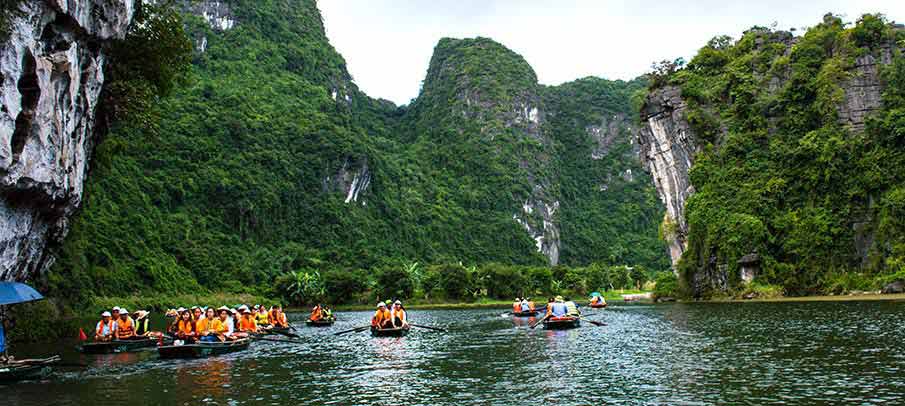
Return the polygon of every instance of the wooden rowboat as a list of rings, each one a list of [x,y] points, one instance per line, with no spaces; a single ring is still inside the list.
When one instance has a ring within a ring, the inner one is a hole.
[[[202,358],[226,354],[234,352],[246,350],[249,346],[251,340],[247,338],[223,342],[198,342],[193,344],[173,345],[162,346],[158,347],[158,352],[161,359],[196,358]]]
[[[405,326],[407,327],[389,328],[379,329],[372,326],[370,329],[372,337],[402,337],[406,335],[409,331],[411,327]]]
[[[589,303],[589,307],[597,309],[601,308],[605,308],[609,305],[606,303],[599,304],[595,303],[591,303],[590,305]]]
[[[575,328],[580,327],[580,318],[576,317],[553,317],[543,322],[544,326],[544,329],[551,330],[563,330]]]
[[[38,378],[45,376],[49,373],[52,365],[60,361],[60,356],[54,356],[49,358],[36,360],[30,360],[18,363],[0,364],[0,382],[12,382],[22,380]]]
[[[310,319],[305,322],[306,326],[311,327],[328,327],[333,325],[335,321],[335,319],[330,318],[332,319],[310,320]]]
[[[158,345],[158,339],[146,337],[122,340],[115,340],[104,342],[94,342],[82,344],[76,347],[81,352],[87,354],[106,354],[128,352],[139,350],[145,348],[150,348]]]
[[[530,310],[528,311],[512,312],[512,315],[516,317],[533,317],[537,315],[538,311],[536,310]]]

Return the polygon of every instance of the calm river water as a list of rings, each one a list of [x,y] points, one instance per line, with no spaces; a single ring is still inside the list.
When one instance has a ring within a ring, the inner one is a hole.
[[[299,328],[307,345],[255,342],[248,351],[210,359],[183,361],[158,361],[155,351],[87,357],[62,349],[66,363],[89,363],[86,369],[59,368],[45,380],[0,386],[0,404],[7,405],[398,405],[505,405],[528,404],[575,405],[704,405],[905,404],[905,302],[840,302],[836,303],[784,303],[617,305],[603,311],[586,310],[586,314],[609,325],[600,328],[587,323],[577,330],[554,332],[528,328],[528,320],[500,316],[502,310],[410,311],[418,324],[447,327],[449,334],[420,329],[403,338],[371,338],[366,332],[336,337],[331,333],[365,324],[371,312],[340,312],[337,324],[331,329]]]

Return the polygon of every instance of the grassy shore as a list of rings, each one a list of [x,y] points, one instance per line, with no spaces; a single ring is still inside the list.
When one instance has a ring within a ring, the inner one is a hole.
[[[456,309],[508,308],[512,306],[513,301],[509,300],[504,300],[482,299],[477,301],[471,302],[431,301],[419,300],[415,299],[404,302],[407,309],[413,310]],[[601,292],[607,301],[622,301],[622,294],[634,294],[649,293],[649,292],[638,290],[615,290],[607,292]],[[346,304],[344,305],[335,305],[334,309],[340,311],[351,311],[370,310],[374,309],[374,305],[370,304]],[[572,296],[571,299],[582,305],[586,305],[589,298],[585,296]],[[547,301],[544,297],[533,298],[538,303]],[[307,309],[299,308],[294,308],[290,311],[307,311]]]
[[[815,296],[790,297],[784,296],[779,297],[747,299],[727,298],[718,298],[702,301],[708,303],[739,303],[762,302],[812,302],[855,301],[890,301],[905,300],[905,294],[880,294],[871,292],[871,293],[837,295]]]

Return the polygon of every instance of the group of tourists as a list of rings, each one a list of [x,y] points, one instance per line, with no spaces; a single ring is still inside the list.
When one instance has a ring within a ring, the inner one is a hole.
[[[535,311],[535,303],[527,298],[516,298],[513,304],[513,313],[527,312],[531,312]]]
[[[402,328],[408,327],[407,315],[402,303],[400,300],[392,301],[388,300],[385,302],[379,302],[371,323],[371,326],[377,329]]]
[[[605,299],[602,295],[596,294],[597,295],[593,295],[590,301],[591,306],[606,306],[607,304]]]
[[[218,308],[194,306],[190,308],[169,309],[165,314],[168,320],[166,334],[188,343],[199,341],[210,342],[232,340],[246,337],[250,334],[259,333],[274,328],[288,328],[289,324],[287,318],[280,305],[269,308],[257,305],[250,309],[247,305],[242,305],[237,308],[222,306]],[[149,311],[137,311],[130,314],[125,308],[115,307],[110,311],[104,311],[95,331],[95,341],[127,340],[145,337],[157,338],[164,334],[149,331]]]
[[[547,313],[548,317],[579,317],[580,313],[578,306],[575,302],[567,298],[563,298],[563,296],[557,296],[553,298],[550,298],[547,307]]]
[[[318,304],[313,308],[308,320],[315,322],[328,321],[334,321],[334,317],[330,308],[321,304]]]
[[[115,307],[110,311],[104,311],[101,315],[101,319],[96,326],[94,340],[103,342],[114,340],[125,340],[143,337],[148,337],[154,335],[149,329],[149,312],[140,310],[130,313],[126,308]]]

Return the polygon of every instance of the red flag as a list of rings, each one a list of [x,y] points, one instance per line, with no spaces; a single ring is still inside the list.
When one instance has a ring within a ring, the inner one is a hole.
[[[81,327],[79,330],[79,340],[82,341],[87,341],[85,340],[89,339]]]

